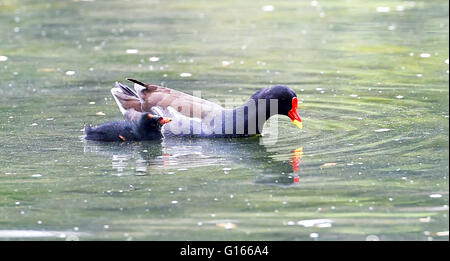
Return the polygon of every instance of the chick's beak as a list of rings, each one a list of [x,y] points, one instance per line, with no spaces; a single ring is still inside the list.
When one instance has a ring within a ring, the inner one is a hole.
[[[297,111],[298,101],[297,97],[294,97],[292,100],[292,107],[288,114],[289,117],[298,128],[302,129],[303,127],[302,121]]]
[[[172,119],[170,118],[166,118],[164,117],[159,120],[159,121],[161,125],[167,124],[168,123],[172,121]]]

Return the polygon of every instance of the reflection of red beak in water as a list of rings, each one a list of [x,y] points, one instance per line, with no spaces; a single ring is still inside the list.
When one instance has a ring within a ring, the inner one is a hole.
[[[301,162],[301,159],[303,155],[303,148],[301,147],[292,151],[292,157],[290,161],[290,165],[292,166],[294,172],[298,172],[299,170],[299,166]],[[298,179],[300,178],[296,177],[297,178],[297,182],[300,180]],[[296,182],[295,179],[294,177],[294,182]]]

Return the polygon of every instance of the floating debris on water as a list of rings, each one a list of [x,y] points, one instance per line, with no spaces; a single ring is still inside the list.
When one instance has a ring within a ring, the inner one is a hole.
[[[177,204],[179,202],[175,200],[174,200],[170,202],[172,203],[170,204]]]
[[[297,224],[306,227],[319,227],[323,228],[327,227],[331,227],[334,221],[329,219],[312,219],[310,220],[301,220],[297,222]]]
[[[226,67],[230,65],[232,63],[228,61],[222,61],[221,63],[223,67]]]
[[[391,8],[390,10],[390,7],[388,7],[380,6],[376,8],[376,12],[385,13],[390,12]]]
[[[378,129],[374,131],[376,132],[387,132],[391,130],[392,129],[383,128],[382,129]]]
[[[379,241],[380,240],[378,236],[374,235],[370,235],[366,237],[366,241]]]
[[[431,221],[431,217],[429,216],[425,218],[420,218],[419,221],[423,223],[429,223]]]
[[[428,196],[431,198],[440,198],[443,196],[440,194],[432,194]]]
[[[190,73],[182,73],[181,72],[180,77],[190,77],[193,75]]]
[[[449,236],[449,231],[443,231],[441,232],[437,232],[436,235],[439,236]]]
[[[352,94],[348,96],[353,97],[355,98],[359,96],[356,94]]]
[[[96,115],[99,116],[105,116],[106,114],[105,113],[100,111],[101,112],[97,112]]]
[[[0,62],[4,62],[8,60],[8,57],[6,56],[0,56]]]
[[[76,72],[71,70],[67,71],[64,73],[68,76],[72,76],[76,74]]]
[[[432,56],[428,53],[421,53],[420,56],[422,58],[428,58]]]
[[[217,223],[216,225],[217,227],[221,227],[225,229],[233,229],[237,227],[237,225],[233,223],[229,222],[223,222],[221,223]]]
[[[399,11],[400,12],[405,10],[405,7],[401,5],[400,5],[396,7],[396,11]]]
[[[136,54],[140,51],[137,49],[127,49],[126,52],[128,54]]]
[[[266,5],[262,7],[262,10],[265,12],[271,12],[275,10],[273,9],[275,9],[273,5]]]
[[[446,59],[445,62],[447,64],[449,64],[449,59]]]
[[[32,238],[53,237],[57,237],[61,238],[76,237],[80,236],[80,233],[76,233],[63,231],[54,231],[22,230],[0,230],[0,238]]]
[[[320,166],[322,167],[332,167],[337,165],[337,163],[331,162],[329,163],[325,163]]]
[[[317,233],[310,233],[310,238],[318,238],[319,236],[319,234]]]
[[[149,61],[153,62],[157,62],[161,59],[158,57],[151,57],[150,56]]]
[[[54,68],[39,68],[38,67],[37,72],[52,72],[57,70]]]
[[[399,95],[395,97],[398,99],[403,99],[405,97],[401,95]]]

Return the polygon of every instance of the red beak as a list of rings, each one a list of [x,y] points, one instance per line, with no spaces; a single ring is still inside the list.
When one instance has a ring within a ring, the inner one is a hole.
[[[168,123],[172,121],[172,119],[170,118],[161,118],[159,121],[161,125],[167,124]]]
[[[288,113],[289,118],[292,120],[295,125],[301,129],[302,129],[302,121],[297,111],[298,104],[298,100],[297,97],[294,97],[292,100],[292,105],[291,109]]]

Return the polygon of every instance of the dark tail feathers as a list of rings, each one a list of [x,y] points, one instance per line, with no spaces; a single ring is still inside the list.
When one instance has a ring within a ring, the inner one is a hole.
[[[144,83],[134,79],[128,78],[127,79],[127,80],[140,85],[144,87],[147,87],[147,84]]]
[[[116,86],[120,88],[123,92],[124,94],[138,98],[138,94],[137,96],[136,92],[126,85],[123,84],[119,82],[116,82]]]

